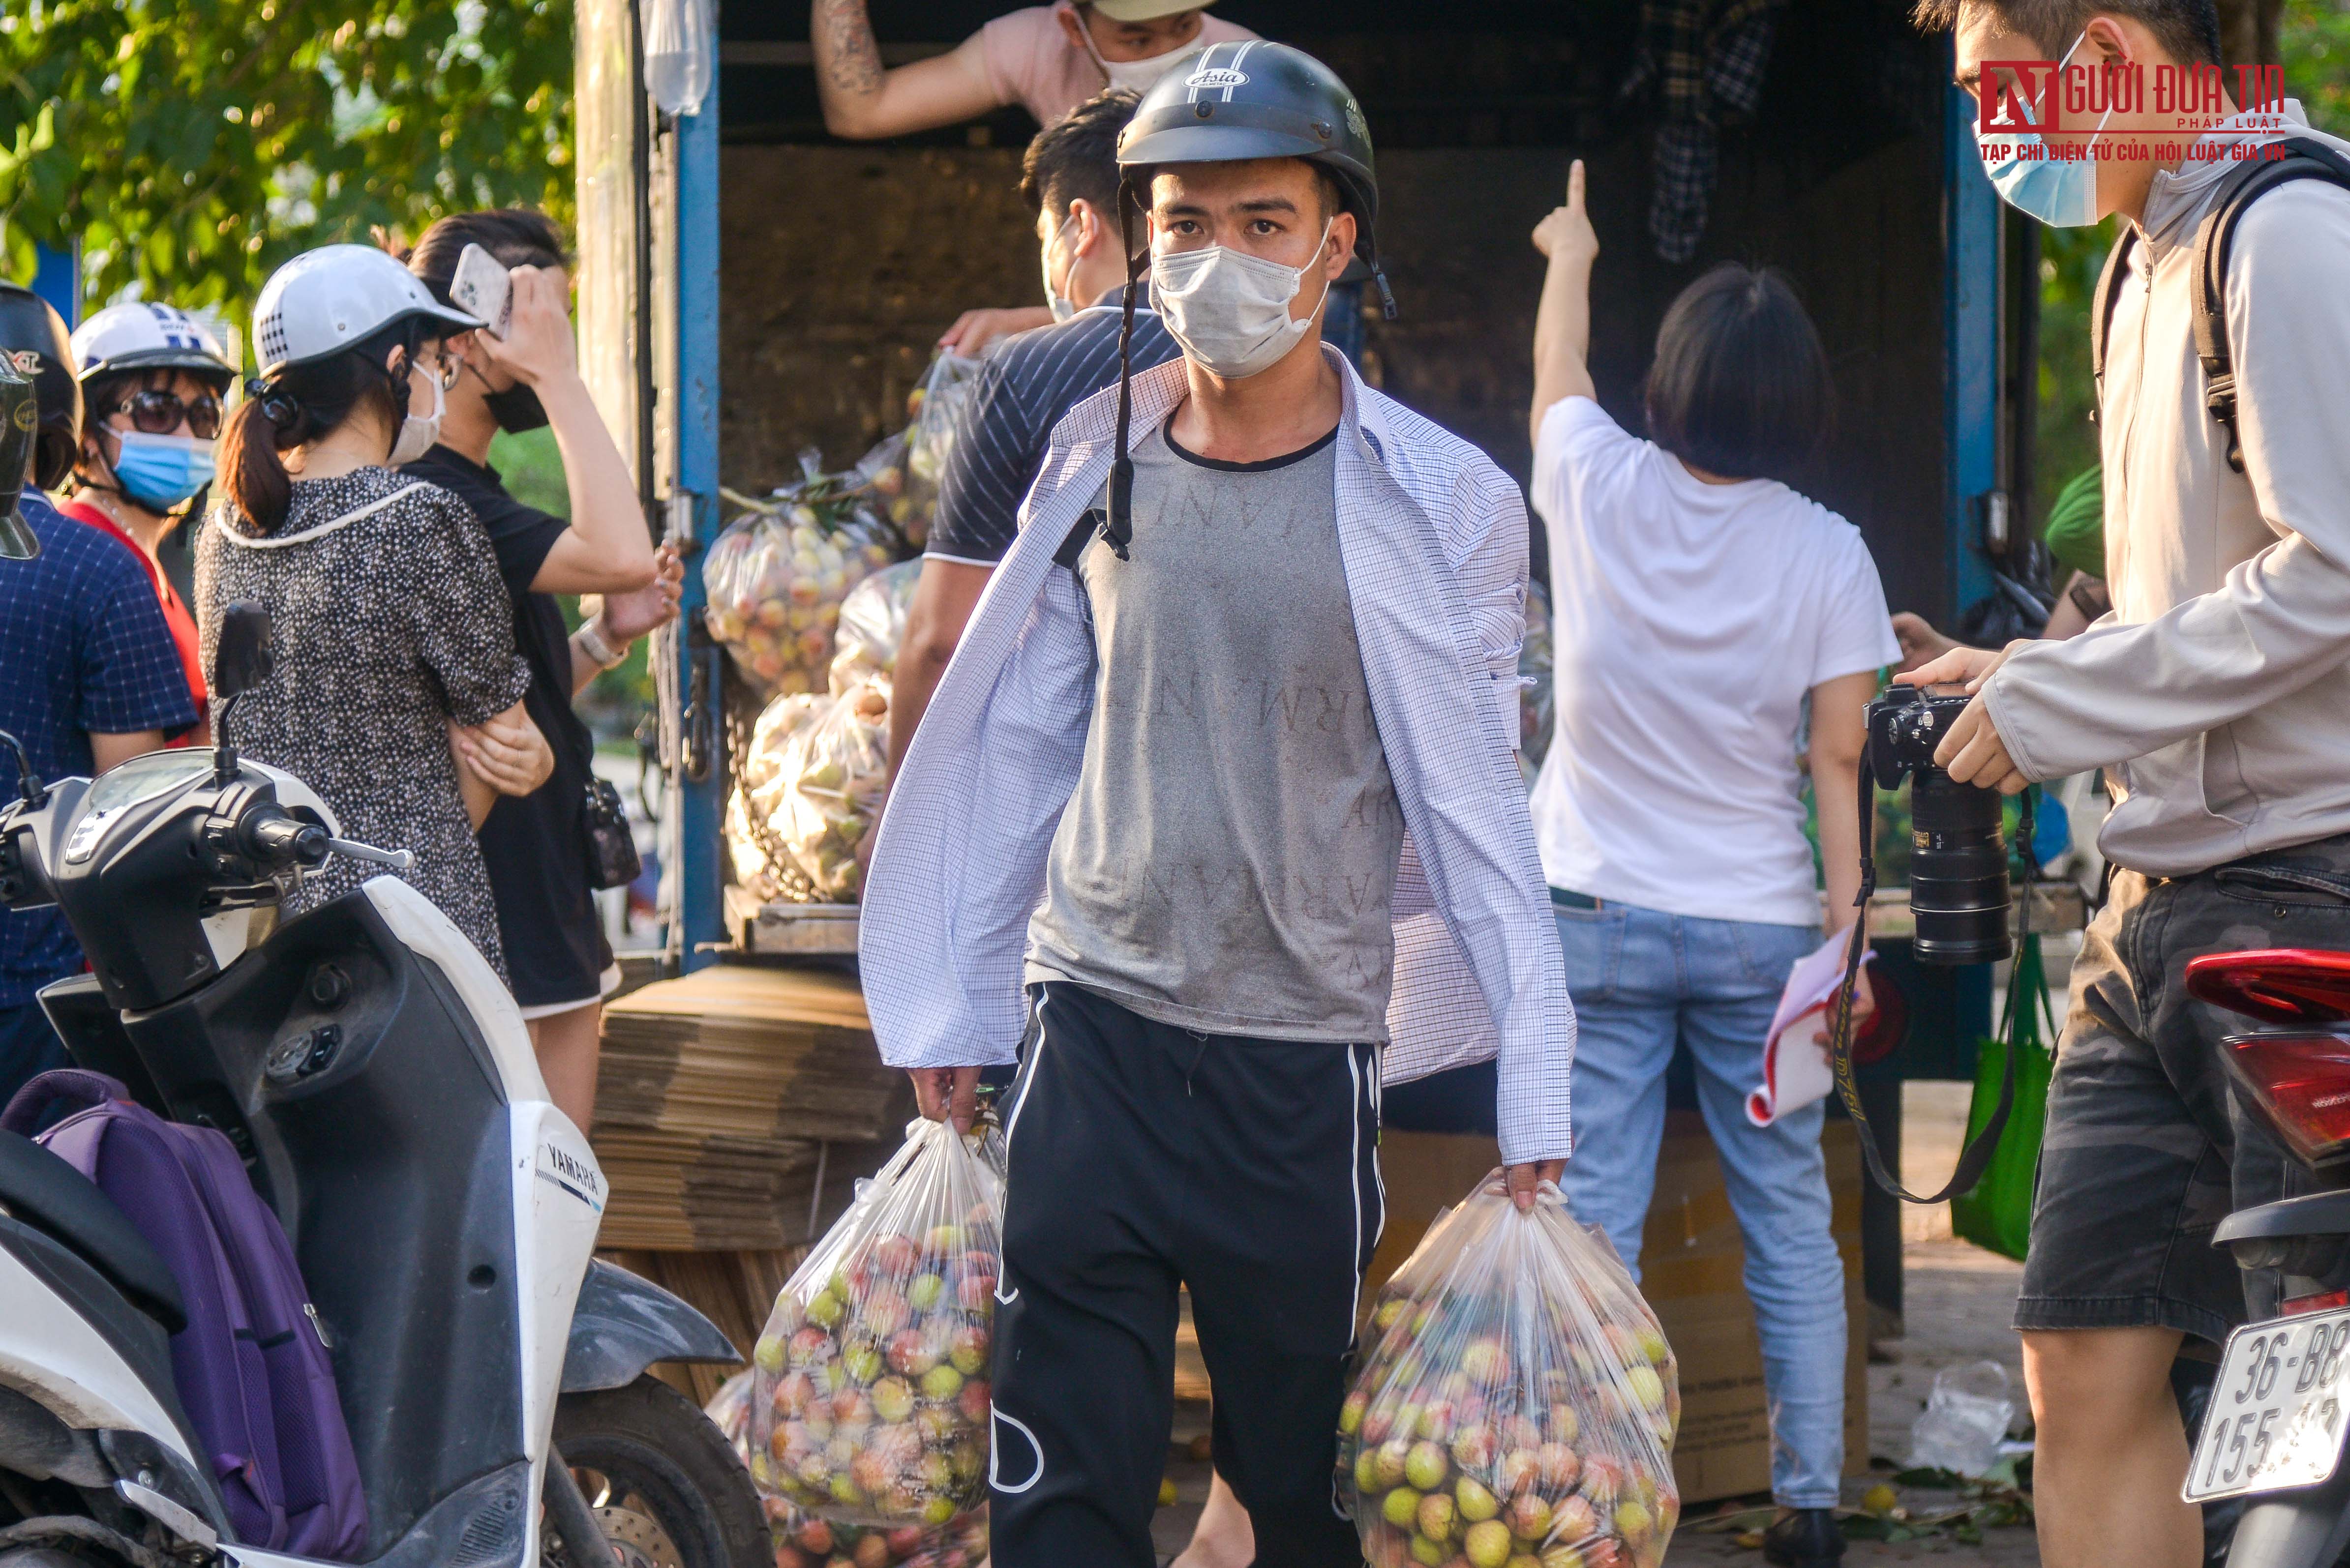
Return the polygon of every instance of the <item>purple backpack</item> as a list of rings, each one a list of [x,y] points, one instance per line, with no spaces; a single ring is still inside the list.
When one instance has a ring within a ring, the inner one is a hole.
[[[217,1481],[238,1542],[316,1558],[351,1560],[366,1547],[367,1518],[359,1475],[327,1352],[290,1245],[276,1217],[258,1196],[231,1143],[217,1130],[166,1121],[132,1101],[123,1084],[99,1073],[63,1068],[34,1077],[0,1113],[0,1128],[27,1134],[61,1106],[73,1110],[37,1139],[98,1185],[165,1260],[184,1297],[188,1324],[170,1340],[178,1394]]]

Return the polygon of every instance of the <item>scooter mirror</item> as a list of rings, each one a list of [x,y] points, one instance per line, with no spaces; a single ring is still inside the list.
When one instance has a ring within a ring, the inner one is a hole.
[[[38,427],[38,408],[34,381],[17,369],[10,355],[0,351],[0,561],[27,561],[41,554],[41,544],[21,514],[18,503],[30,472]]]
[[[225,607],[217,648],[213,687],[213,694],[224,701],[243,695],[268,680],[275,669],[270,649],[272,619],[264,606],[250,600],[238,600]]]

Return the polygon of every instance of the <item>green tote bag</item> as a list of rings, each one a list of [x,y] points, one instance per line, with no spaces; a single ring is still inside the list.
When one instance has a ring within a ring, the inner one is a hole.
[[[2002,1135],[1981,1179],[1970,1191],[1951,1199],[1953,1228],[1958,1236],[2018,1261],[2025,1257],[2053,1064],[2052,1043],[2057,1030],[2045,977],[2039,934],[2023,937],[2012,971],[1998,1038],[1981,1041],[1966,1134],[1970,1140],[1989,1120],[1997,1104],[2007,1052],[2017,1052],[2013,1107]]]

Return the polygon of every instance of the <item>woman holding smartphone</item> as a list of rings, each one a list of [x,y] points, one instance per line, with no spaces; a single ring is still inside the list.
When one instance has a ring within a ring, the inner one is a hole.
[[[635,482],[579,374],[568,316],[567,255],[554,223],[537,212],[505,210],[455,213],[431,225],[405,261],[436,302],[452,304],[453,289],[480,303],[490,325],[450,340],[456,374],[435,445],[402,470],[463,500],[485,528],[512,613],[517,646],[532,673],[524,707],[555,746],[554,774],[539,790],[497,802],[478,834],[515,990],[554,1102],[583,1130],[593,1118],[602,1000],[619,980],[592,896],[586,816],[595,742],[572,704],[597,675],[623,660],[634,640],[675,617],[683,571],[672,549],[653,547]],[[569,492],[567,521],[516,500],[488,460],[495,435],[552,426]],[[556,595],[600,596],[577,632],[567,632]],[[502,292],[508,302],[501,323],[494,302]]]

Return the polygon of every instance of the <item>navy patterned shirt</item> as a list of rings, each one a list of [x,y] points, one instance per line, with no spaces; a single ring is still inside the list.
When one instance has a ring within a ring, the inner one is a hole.
[[[89,775],[94,763],[88,734],[182,731],[196,722],[187,675],[143,564],[119,539],[58,514],[37,492],[27,490],[20,502],[23,516],[42,545],[42,555],[28,562],[0,562],[0,729],[21,740],[36,772],[45,780]],[[61,914],[53,909],[24,912],[0,911],[0,1010],[26,1005],[39,987],[79,971],[82,955]],[[0,784],[14,794],[12,757]]]
[[[1019,510],[1045,459],[1055,426],[1077,402],[1118,382],[1121,293],[1114,290],[1106,299],[1063,322],[1017,334],[991,348],[963,410],[941,484],[938,512],[924,550],[929,556],[989,566],[1000,561],[1017,535]],[[1178,357],[1180,348],[1153,311],[1137,308],[1130,358],[1136,374]]]

